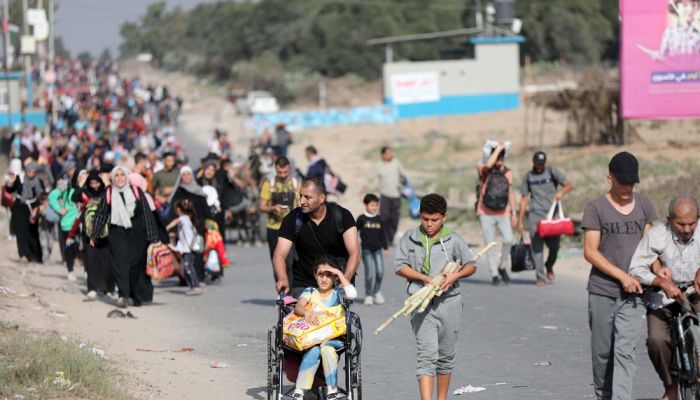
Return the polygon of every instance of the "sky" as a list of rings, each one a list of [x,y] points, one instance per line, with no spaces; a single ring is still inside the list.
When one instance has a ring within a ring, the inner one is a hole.
[[[64,43],[73,56],[84,51],[88,51],[94,56],[98,56],[105,48],[109,48],[113,56],[118,56],[118,49],[121,39],[119,32],[120,25],[126,21],[136,21],[145,14],[148,5],[157,2],[157,0],[54,0],[58,6],[56,14],[56,37],[62,37]],[[169,9],[179,5],[187,10],[198,4],[214,0],[166,0]]]

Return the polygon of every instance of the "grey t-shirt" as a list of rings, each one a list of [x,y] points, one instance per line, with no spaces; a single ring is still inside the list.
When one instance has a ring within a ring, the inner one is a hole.
[[[523,197],[530,194],[529,209],[530,215],[542,218],[546,216],[552,204],[554,196],[557,190],[557,186],[563,185],[566,180],[565,175],[556,168],[546,167],[544,171],[540,174],[536,174],[533,170],[528,171],[524,176],[520,192]]]
[[[616,210],[604,194],[588,204],[585,209],[581,225],[583,229],[600,231],[601,235],[599,249],[603,256],[614,265],[627,273],[629,269],[632,256],[643,236],[645,226],[651,223],[658,217],[650,200],[645,196],[634,193],[635,206],[627,216]],[[616,298],[624,297],[625,293],[619,282],[610,276],[606,275],[596,268],[592,266],[587,287],[589,293]]]

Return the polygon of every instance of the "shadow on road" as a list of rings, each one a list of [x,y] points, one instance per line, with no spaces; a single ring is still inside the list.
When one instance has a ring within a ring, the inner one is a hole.
[[[247,389],[246,394],[251,397],[250,398],[258,400],[264,400],[267,392],[267,387],[253,387],[255,388],[251,388]]]
[[[274,306],[275,304],[275,300],[273,299],[245,299],[247,300],[242,300],[241,303],[248,304],[263,306]]]
[[[460,284],[483,285],[491,286],[492,284],[491,280],[477,279],[468,278],[460,280]],[[510,286],[511,285],[536,286],[534,280],[530,280],[516,279],[511,278]],[[498,286],[509,286],[502,283]]]

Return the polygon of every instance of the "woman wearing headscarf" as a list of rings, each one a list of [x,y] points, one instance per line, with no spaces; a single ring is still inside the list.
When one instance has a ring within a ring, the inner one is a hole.
[[[108,240],[104,233],[109,233],[108,228],[103,230],[98,239],[94,242],[94,246],[90,246],[90,237],[95,220],[95,216],[101,199],[104,194],[106,187],[97,170],[91,170],[86,176],[81,173],[76,186],[72,199],[75,204],[82,204],[81,231],[80,235],[84,245],[83,261],[87,275],[87,299],[95,299],[99,295],[114,292],[115,282],[113,271],[112,260],[108,244]]]
[[[173,205],[182,200],[188,199],[193,205],[197,218],[196,228],[199,235],[204,235],[204,220],[213,218],[207,203],[207,197],[201,186],[196,181],[192,169],[188,166],[183,166],[180,170],[180,174],[176,182],[174,191],[169,200],[169,204]],[[195,254],[195,268],[200,283],[204,281],[204,261],[201,253]],[[171,220],[176,218],[174,211],[174,207],[171,207]]]
[[[105,227],[108,226],[107,242],[113,263],[113,271],[119,291],[118,307],[126,307],[130,297],[134,306],[139,306],[144,302],[152,302],[153,292],[153,287],[146,273],[146,256],[148,244],[158,241],[158,235],[156,223],[145,196],[142,190],[129,184],[128,177],[130,172],[122,166],[116,166],[111,173],[112,186],[106,189],[95,212],[93,228],[90,237],[90,246],[96,246]]]
[[[30,162],[25,167],[25,172],[23,180],[20,175],[11,171],[8,173],[9,178],[6,184],[8,193],[14,193],[15,199],[12,208],[12,213],[10,223],[16,238],[18,253],[21,261],[26,262],[35,262],[42,263],[42,253],[39,239],[38,224],[30,222],[31,210],[36,206],[40,195],[45,192],[43,182],[37,177],[38,165],[34,162]]]
[[[201,171],[201,175],[196,181],[201,185],[207,199],[207,203],[212,217],[220,228],[225,226],[225,217],[220,200],[222,198],[223,190],[223,185],[222,178],[225,180],[226,176],[219,173],[218,167],[215,160],[209,160],[204,162]]]

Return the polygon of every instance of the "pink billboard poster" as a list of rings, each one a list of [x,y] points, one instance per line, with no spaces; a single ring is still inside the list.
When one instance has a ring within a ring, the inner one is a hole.
[[[700,0],[620,0],[620,6],[622,22],[621,55],[621,88],[623,117],[631,119],[671,119],[700,117]]]

